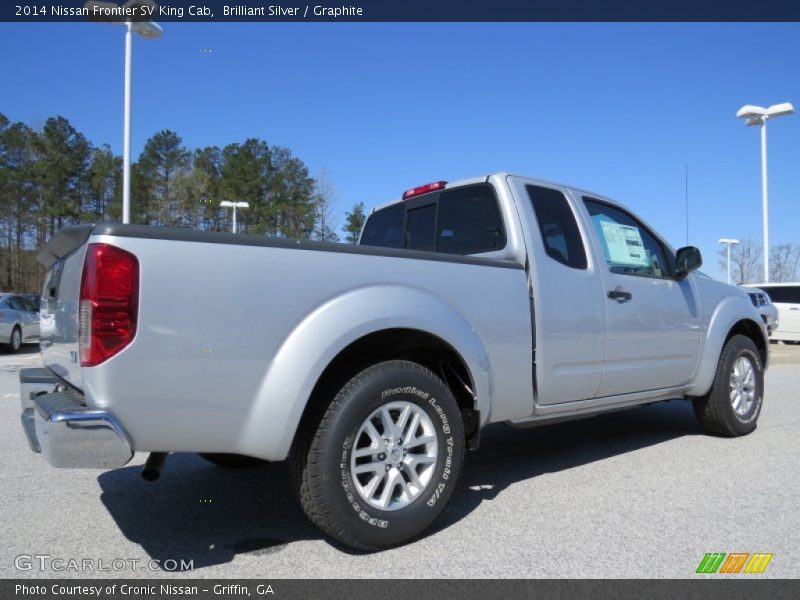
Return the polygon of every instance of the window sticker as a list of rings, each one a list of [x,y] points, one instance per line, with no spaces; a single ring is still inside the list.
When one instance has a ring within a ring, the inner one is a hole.
[[[640,231],[637,227],[602,220],[600,223],[606,242],[611,263],[616,264],[638,266],[648,266],[648,261]]]

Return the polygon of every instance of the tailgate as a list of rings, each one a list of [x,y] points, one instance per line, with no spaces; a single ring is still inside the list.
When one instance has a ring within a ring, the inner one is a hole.
[[[45,366],[57,376],[78,389],[82,389],[80,358],[78,339],[79,324],[78,317],[80,288],[84,259],[87,248],[87,241],[93,230],[92,224],[62,228],[39,254],[39,260],[48,269],[45,276],[40,309],[42,359]]]

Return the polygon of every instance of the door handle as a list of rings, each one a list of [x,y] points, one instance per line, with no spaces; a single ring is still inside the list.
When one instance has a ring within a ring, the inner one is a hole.
[[[614,290],[608,291],[607,296],[611,299],[615,300],[621,303],[628,301],[632,299],[632,293],[628,292],[621,289],[616,289]]]
[[[796,307],[790,307],[789,310],[795,311],[800,310],[800,308]]]

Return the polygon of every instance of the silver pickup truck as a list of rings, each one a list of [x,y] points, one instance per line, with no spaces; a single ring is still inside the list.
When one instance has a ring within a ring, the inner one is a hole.
[[[762,406],[768,342],[764,324],[746,292],[693,272],[702,264],[696,247],[673,248],[627,208],[597,194],[515,175],[501,173],[455,183],[437,182],[408,190],[401,199],[372,211],[357,246],[118,224],[70,227],[58,232],[39,256],[48,269],[42,294],[41,343],[44,368],[21,371],[22,423],[31,447],[55,467],[116,468],[128,462],[136,451],[149,453],[142,475],[156,479],[169,452],[195,452],[222,466],[291,459],[297,494],[309,518],[331,537],[356,548],[375,549],[405,543],[430,525],[455,491],[466,449],[477,447],[482,427],[497,422],[528,426],[672,399],[690,399],[702,427],[718,436],[739,436],[753,431]]]

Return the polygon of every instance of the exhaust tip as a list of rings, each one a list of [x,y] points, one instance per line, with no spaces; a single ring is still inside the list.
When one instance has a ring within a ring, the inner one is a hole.
[[[143,479],[149,482],[157,481],[160,478],[165,462],[168,453],[158,452],[153,452],[148,457],[142,468],[141,475]]]

